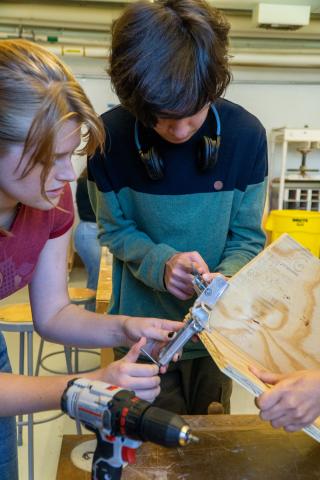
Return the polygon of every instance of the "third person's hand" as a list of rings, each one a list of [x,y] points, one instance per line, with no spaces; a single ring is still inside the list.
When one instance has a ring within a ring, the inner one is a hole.
[[[167,289],[173,295],[181,300],[186,300],[192,297],[195,293],[192,282],[193,278],[192,273],[195,267],[200,274],[209,273],[209,270],[207,265],[199,253],[195,251],[193,252],[187,252],[175,254],[166,262],[164,278],[164,282]]]

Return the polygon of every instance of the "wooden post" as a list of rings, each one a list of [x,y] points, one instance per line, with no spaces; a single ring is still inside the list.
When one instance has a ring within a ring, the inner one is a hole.
[[[108,251],[106,247],[102,247],[102,251],[100,263],[100,268],[97,288],[96,297],[96,312],[104,314],[107,310],[110,300],[112,292],[112,266],[110,263],[110,257]],[[104,367],[112,362],[114,358],[113,351],[111,348],[105,348],[101,350],[101,367]]]

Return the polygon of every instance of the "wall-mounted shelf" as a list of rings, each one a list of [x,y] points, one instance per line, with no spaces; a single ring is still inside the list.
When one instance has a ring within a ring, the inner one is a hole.
[[[307,128],[285,128],[273,129],[271,132],[270,155],[270,177],[272,181],[272,168],[275,164],[275,148],[277,143],[281,143],[281,158],[278,199],[278,209],[281,210],[284,208],[285,192],[286,168],[288,149],[288,144],[292,142],[298,143],[309,142],[307,143],[313,142],[318,143],[320,149],[320,129],[312,129],[305,127]]]

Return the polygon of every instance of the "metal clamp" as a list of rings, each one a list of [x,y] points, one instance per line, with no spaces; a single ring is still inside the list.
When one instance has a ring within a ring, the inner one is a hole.
[[[194,335],[199,333],[208,326],[208,320],[211,311],[228,286],[228,283],[223,276],[216,276],[208,286],[206,286],[195,302],[185,322],[185,325],[177,334],[161,351],[157,363],[162,366],[168,364],[173,358]]]

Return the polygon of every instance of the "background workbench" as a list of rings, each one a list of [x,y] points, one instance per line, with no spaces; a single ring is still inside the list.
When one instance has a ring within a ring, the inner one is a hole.
[[[101,258],[100,262],[98,283],[97,287],[96,296],[96,312],[98,313],[105,314],[107,310],[110,300],[112,292],[112,261],[109,253],[105,245],[101,250]],[[101,351],[101,367],[104,367],[112,362],[114,357],[112,348],[102,348]]]
[[[133,465],[127,466],[123,471],[122,480],[192,480],[196,479],[235,480],[315,480],[320,478],[320,444],[301,432],[289,434],[281,430],[274,429],[254,415],[210,415],[206,416],[185,416],[194,433],[200,437],[200,443],[182,448],[168,449],[149,443],[144,444],[137,450],[137,462]],[[65,435],[63,439],[61,454],[56,480],[90,480],[90,473],[77,469],[70,461],[70,451],[81,442],[92,438],[92,436]]]

